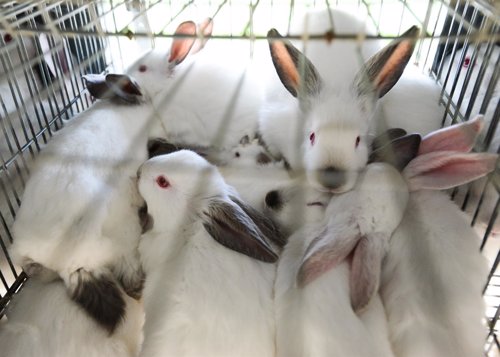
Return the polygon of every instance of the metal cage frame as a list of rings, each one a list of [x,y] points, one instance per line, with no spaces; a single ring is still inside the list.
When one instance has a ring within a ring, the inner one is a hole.
[[[442,121],[443,126],[467,120],[476,112],[491,115],[488,131],[476,150],[500,153],[500,148],[494,140],[500,116],[500,96],[496,93],[500,75],[500,8],[491,1],[481,0],[428,0],[425,12],[418,12],[411,0],[375,1],[328,1],[310,0],[283,2],[256,0],[185,1],[174,5],[172,1],[153,0],[149,1],[84,1],[80,0],[48,1],[37,0],[28,2],[7,1],[0,4],[0,140],[0,193],[2,202],[0,209],[0,276],[0,317],[14,294],[18,291],[28,276],[13,264],[7,250],[12,240],[10,228],[20,205],[23,188],[29,173],[29,167],[36,155],[65,122],[93,104],[85,89],[81,76],[86,73],[100,73],[111,69],[120,70],[126,66],[123,46],[131,39],[142,39],[151,44],[158,38],[173,36],[165,29],[187,11],[191,11],[195,14],[208,11],[207,15],[216,18],[226,9],[239,9],[248,15],[239,27],[231,23],[229,32],[213,37],[246,39],[254,42],[266,37],[253,23],[262,7],[269,6],[272,19],[280,18],[289,24],[294,13],[317,6],[332,7],[345,3],[362,8],[379,31],[377,38],[392,38],[401,31],[404,18],[417,23],[423,28],[415,59],[423,71],[427,71],[441,86],[441,104],[447,109]],[[489,356],[500,352],[497,323],[500,315],[500,252],[496,251],[484,290],[489,306],[487,318],[489,330],[484,353]],[[498,196],[482,239],[481,250],[491,243],[500,203],[498,169],[482,187],[483,195],[488,185],[493,187]],[[452,196],[463,209],[472,209],[474,213],[471,224],[475,225],[482,206],[482,195],[479,202],[469,202],[469,185],[453,191]],[[395,3],[402,12],[398,30],[385,30],[380,27],[386,3]],[[169,9],[169,15],[163,23],[156,27],[147,22],[140,22],[161,6]],[[126,20],[120,18],[127,11],[129,15]]]

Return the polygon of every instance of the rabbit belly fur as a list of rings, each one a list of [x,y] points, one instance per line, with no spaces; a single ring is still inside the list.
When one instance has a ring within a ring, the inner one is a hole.
[[[481,293],[487,274],[486,260],[479,252],[479,240],[464,215],[446,195],[435,192],[423,191],[411,194],[407,211],[400,225],[392,236],[389,250],[383,266],[380,294],[385,307],[389,324],[390,337],[395,355],[399,357],[436,356],[480,356],[482,352],[486,330],[482,323],[484,312],[484,304]]]

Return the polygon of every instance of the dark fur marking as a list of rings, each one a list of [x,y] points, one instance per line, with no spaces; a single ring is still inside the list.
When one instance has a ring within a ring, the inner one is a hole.
[[[234,251],[241,253],[258,260],[272,263],[277,261],[278,257],[266,240],[266,238],[254,223],[240,207],[235,204],[220,200],[213,200],[205,214],[206,220],[203,224],[206,230],[212,238],[224,246]]]
[[[390,128],[383,133],[378,136],[374,139],[373,140],[371,146],[373,151],[378,149],[398,138],[401,137],[405,136],[407,133],[404,129],[400,128]]]
[[[249,205],[243,202],[234,196],[230,196],[230,199],[243,209],[243,210],[252,220],[266,237],[280,247],[284,247],[287,242],[286,237],[283,233],[279,226],[271,219]]]
[[[94,320],[108,331],[110,336],[125,316],[125,302],[120,289],[114,280],[109,276],[103,275],[96,278],[93,274],[82,269],[72,274],[78,274],[78,281],[71,294],[71,299],[81,306]]]
[[[283,208],[284,202],[281,196],[280,191],[276,190],[274,190],[267,193],[265,198],[265,202],[266,206],[275,211],[279,211]]]
[[[262,152],[257,155],[257,163],[263,165],[267,164],[272,162],[272,161],[271,157],[263,152]]]
[[[416,157],[418,152],[421,140],[421,136],[418,134],[409,134],[394,140],[388,144],[376,150],[371,153],[368,162],[385,162],[390,164],[400,171],[404,169],[408,163]]]

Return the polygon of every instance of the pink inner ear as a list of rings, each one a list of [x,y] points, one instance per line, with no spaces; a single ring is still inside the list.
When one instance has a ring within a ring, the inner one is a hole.
[[[169,63],[173,63],[178,64],[182,62],[186,57],[191,49],[195,41],[196,31],[196,24],[191,21],[187,21],[180,24],[177,28],[174,35],[176,36],[178,35],[191,36],[193,37],[186,37],[174,38],[172,43],[171,48],[169,59]]]
[[[304,287],[345,260],[353,250],[360,238],[359,234],[355,236],[349,235],[336,234],[330,235],[325,232],[314,240],[308,248],[304,256],[303,261],[297,276],[297,286]]]
[[[350,291],[351,303],[354,311],[358,313],[364,309],[369,303],[378,290],[381,271],[382,261],[384,254],[384,243],[390,239],[381,233],[375,233],[361,238],[354,251],[350,275]]]
[[[479,134],[482,130],[484,126],[483,115],[479,115],[467,122],[446,127],[433,132],[424,137],[420,145],[418,155],[424,154],[437,151],[450,151],[467,152],[471,151]]]
[[[273,57],[275,57],[282,73],[285,75],[288,81],[289,85],[291,85],[297,93],[300,82],[300,78],[299,73],[291,56],[286,47],[285,43],[276,39],[271,45]]]
[[[408,182],[411,191],[422,189],[446,189],[464,184],[484,176],[495,169],[498,154],[481,153],[477,154],[450,152],[443,151],[441,152],[435,152],[419,156],[409,163],[403,172]]]

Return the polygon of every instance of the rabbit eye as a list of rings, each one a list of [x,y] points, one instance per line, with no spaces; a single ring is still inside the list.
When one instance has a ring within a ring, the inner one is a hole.
[[[309,138],[311,145],[314,145],[315,141],[315,134],[314,132],[310,134]]]
[[[143,64],[144,65],[140,65],[139,68],[139,72],[146,72],[147,68],[147,66]]]
[[[239,152],[235,152],[235,157],[239,158],[240,157],[240,153]]]
[[[356,149],[358,147],[361,139],[360,136],[357,136],[355,144]]]
[[[164,188],[164,189],[169,187],[170,185],[169,181],[163,176],[158,176],[156,179],[156,183],[157,183],[159,187]]]

